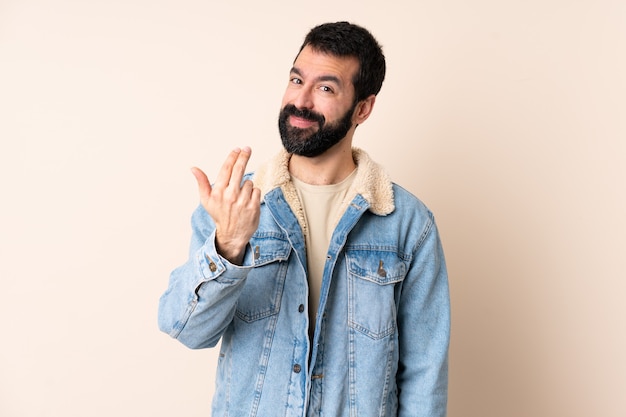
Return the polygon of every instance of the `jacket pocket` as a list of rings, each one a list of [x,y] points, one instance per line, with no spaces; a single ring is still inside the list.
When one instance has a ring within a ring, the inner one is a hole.
[[[288,263],[287,261],[290,251],[290,246],[287,240],[276,234],[265,234],[257,233],[252,238],[250,243],[253,254],[254,266],[247,276],[245,284],[237,303],[236,316],[245,322],[251,322],[271,316],[278,313],[282,296]]]
[[[349,309],[348,314],[349,326],[373,339],[380,339],[395,333],[397,312],[395,297],[396,289],[396,284],[402,281],[406,275],[407,265],[398,255],[395,251],[381,250],[374,248],[369,249],[347,250],[346,254],[348,274]]]

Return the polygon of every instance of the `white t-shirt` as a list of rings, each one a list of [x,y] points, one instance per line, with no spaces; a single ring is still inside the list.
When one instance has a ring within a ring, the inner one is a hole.
[[[292,176],[291,178],[295,186],[304,211],[308,233],[305,237],[306,244],[309,292],[309,316],[311,325],[310,332],[311,337],[313,332],[319,304],[323,272],[326,260],[329,243],[336,225],[342,214],[340,208],[345,207],[344,200],[355,176],[356,170],[340,183],[328,185],[313,185],[305,183]]]

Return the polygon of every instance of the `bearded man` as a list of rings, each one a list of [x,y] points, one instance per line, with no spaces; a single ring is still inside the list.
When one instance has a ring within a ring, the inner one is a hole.
[[[159,328],[191,348],[215,347],[221,340],[215,394],[212,404],[213,416],[310,417],[441,417],[446,415],[448,350],[450,330],[450,310],[447,274],[441,242],[432,213],[414,196],[391,181],[382,168],[352,144],[356,127],[369,119],[385,76],[385,59],[380,46],[368,30],[349,22],[320,24],[308,33],[292,66],[278,121],[284,151],[252,173],[245,173],[251,150],[247,147],[234,149],[227,157],[213,184],[201,170],[194,167],[201,203],[192,218],[193,231],[189,260],[171,273],[169,285],[159,302]]]

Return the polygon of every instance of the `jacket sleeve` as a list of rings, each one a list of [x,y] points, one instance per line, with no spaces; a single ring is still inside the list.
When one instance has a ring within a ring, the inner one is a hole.
[[[397,376],[399,403],[398,417],[445,417],[447,408],[448,380],[448,354],[450,335],[450,307],[447,271],[441,241],[432,214],[429,213],[429,220],[422,231],[411,266],[404,281],[398,307],[399,344],[399,367]]]
[[[192,215],[192,238],[187,262],[173,271],[170,276],[168,288],[159,300],[158,319],[159,329],[189,347],[196,349],[215,346],[226,328],[234,317],[237,300],[242,289],[252,261],[250,249],[246,248],[243,266],[235,266],[218,254],[215,245],[215,224],[202,206],[199,206]]]

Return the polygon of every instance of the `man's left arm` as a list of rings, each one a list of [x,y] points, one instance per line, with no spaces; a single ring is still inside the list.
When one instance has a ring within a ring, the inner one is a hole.
[[[448,352],[450,337],[450,304],[447,271],[442,247],[438,231],[431,213],[429,219],[422,233],[423,237],[416,249],[412,263],[403,284],[398,309],[399,343],[399,367],[397,379],[399,394],[399,406],[398,417],[442,417],[446,416],[448,388]]]

